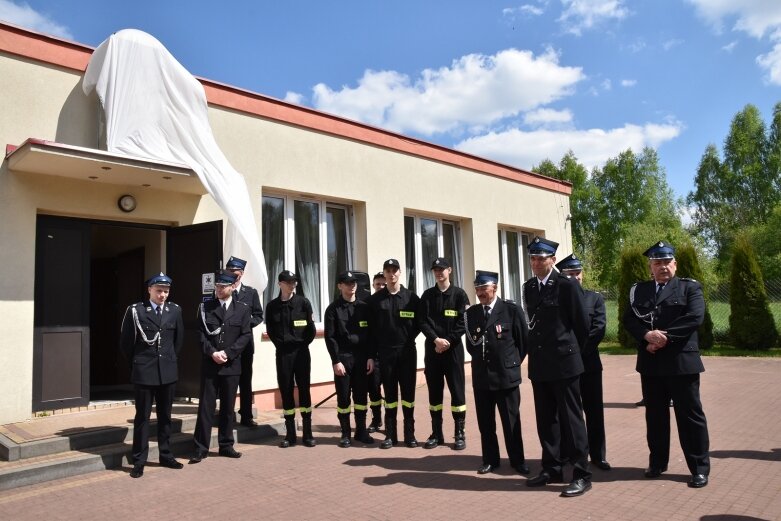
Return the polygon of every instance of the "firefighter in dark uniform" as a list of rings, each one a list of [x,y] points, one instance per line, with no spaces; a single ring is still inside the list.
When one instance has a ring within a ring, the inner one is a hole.
[[[527,486],[534,487],[563,481],[563,465],[573,463],[573,479],[560,495],[566,497],[582,495],[592,487],[588,461],[588,442],[581,401],[579,379],[584,370],[581,354],[586,345],[589,325],[582,289],[577,282],[562,275],[554,268],[558,243],[536,236],[528,246],[534,276],[525,283],[523,289],[524,306],[529,327],[528,372],[533,386],[538,435],[542,448],[542,470],[539,475],[527,481]]]
[[[234,449],[234,437],[235,401],[241,373],[241,357],[252,336],[250,323],[251,311],[250,307],[234,298],[233,292],[237,278],[231,271],[221,270],[215,274],[215,297],[199,305],[197,318],[201,335],[202,359],[201,386],[197,419],[194,433],[195,453],[189,463],[194,464],[207,457],[210,445],[213,421],[216,407],[216,399],[220,400],[218,427],[219,455],[231,458],[238,458],[242,455]]]
[[[602,366],[598,347],[605,335],[606,327],[606,310],[603,296],[597,292],[584,289],[584,300],[589,319],[589,331],[585,349],[581,353],[584,367],[584,371],[580,378],[580,389],[587,430],[589,451],[591,462],[599,468],[606,471],[612,469],[606,458],[606,446],[602,376]],[[573,254],[566,257],[555,265],[562,274],[576,280],[582,285],[583,281],[583,266],[581,260]]]
[[[432,424],[432,433],[423,447],[430,450],[444,443],[443,426],[443,390],[446,379],[451,398],[451,411],[454,421],[455,429],[453,450],[462,450],[466,448],[464,427],[466,411],[465,396],[464,349],[462,338],[464,332],[463,315],[469,304],[469,300],[464,290],[451,284],[450,277],[452,269],[448,260],[444,258],[438,258],[433,261],[431,267],[436,283],[421,295],[418,321],[420,329],[426,338],[425,345],[425,375],[429,393],[429,407]]]
[[[269,337],[276,349],[276,362],[277,380],[281,396],[287,436],[280,442],[280,447],[287,448],[297,443],[295,420],[295,403],[294,388],[298,386],[299,407],[303,425],[302,442],[307,447],[317,446],[312,431],[312,409],[310,389],[311,358],[309,346],[314,339],[316,332],[310,300],[295,293],[298,282],[297,274],[285,269],[278,276],[279,296],[266,305],[266,326]]]
[[[172,406],[178,374],[177,359],[183,342],[184,332],[181,310],[178,305],[167,300],[172,280],[162,272],[146,281],[149,299],[129,306],[126,310],[121,328],[120,348],[131,365],[131,381],[134,385],[135,395],[135,412],[132,454],[134,466],[129,475],[134,478],[141,478],[148,456],[149,423],[153,402],[156,403],[157,435],[160,465],[178,470],[184,466],[174,458],[170,448]]]
[[[368,375],[368,387],[369,405],[372,412],[372,420],[367,429],[369,433],[377,432],[382,426],[382,404],[381,373],[379,360],[375,358],[374,363],[374,368],[371,374]],[[384,272],[378,272],[373,277],[372,286],[374,293],[386,287]],[[371,350],[376,352],[376,349]]]
[[[704,370],[699,350],[697,330],[704,320],[705,304],[701,285],[695,280],[675,276],[677,267],[673,247],[661,240],[643,254],[648,257],[652,280],[637,283],[630,289],[630,304],[623,318],[625,328],[638,342],[637,370],[641,376],[642,394],[646,409],[647,442],[650,450],[649,465],[645,472],[646,478],[657,478],[667,470],[669,458],[670,430],[669,402],[672,398],[681,447],[691,476],[689,487],[700,488],[707,485],[710,468],[708,428],[700,397],[700,375]]]
[[[385,416],[386,438],[380,443],[380,448],[387,449],[398,444],[397,427],[397,412],[399,404],[399,387],[401,391],[401,403],[404,420],[404,442],[407,447],[414,448],[418,446],[414,431],[414,411],[415,387],[417,375],[417,354],[415,340],[419,332],[416,316],[419,305],[419,297],[414,293],[400,284],[400,265],[397,259],[389,259],[384,262],[383,269],[386,281],[386,287],[372,295],[368,301],[370,311],[369,315],[370,345],[372,350],[376,349],[382,374],[382,384],[385,395]]]
[[[373,359],[368,357],[368,304],[356,297],[357,281],[351,270],[339,274],[337,278],[340,294],[327,308],[324,315],[325,341],[330,356],[335,377],[334,381],[337,397],[337,415],[341,430],[340,447],[346,448],[351,446],[350,405],[351,390],[355,413],[355,440],[367,444],[374,443],[374,439],[368,433],[366,424],[367,408],[367,388],[368,376],[373,372],[374,366]]]
[[[253,365],[254,361],[254,336],[243,352],[241,358],[241,373],[239,385],[239,413],[241,417],[241,425],[252,428],[257,428],[258,426],[253,417],[254,396],[252,390]],[[251,311],[250,325],[253,329],[263,322],[263,310],[261,305],[258,291],[253,287],[245,285],[241,281],[247,261],[236,257],[231,256],[226,264],[226,269],[237,276],[236,286],[233,295],[236,300],[249,306]]]
[[[497,296],[498,273],[477,270],[474,284],[479,305],[470,306],[465,315],[467,348],[471,356],[472,377],[476,414],[481,437],[482,464],[477,471],[480,475],[492,472],[500,466],[500,455],[496,432],[495,409],[498,409],[502,425],[507,453],[512,467],[521,474],[528,474],[522,438],[520,414],[520,402],[521,364],[526,354],[527,325],[521,309],[511,301],[505,301]]]

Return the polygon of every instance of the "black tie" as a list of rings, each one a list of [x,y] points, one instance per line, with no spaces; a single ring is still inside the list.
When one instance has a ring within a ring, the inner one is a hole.
[[[657,290],[656,295],[658,296],[659,294],[663,289],[665,285],[665,284],[662,283],[657,285]]]
[[[161,312],[162,310],[160,306],[156,307],[156,314],[158,318],[161,316]]]
[[[224,311],[226,311],[227,313],[228,306],[227,302],[223,302],[223,307]]]
[[[486,305],[484,307],[484,315],[486,322],[488,321],[490,314],[491,310],[490,306]]]

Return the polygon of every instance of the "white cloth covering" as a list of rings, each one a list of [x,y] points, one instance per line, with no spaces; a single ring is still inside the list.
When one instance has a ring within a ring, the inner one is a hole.
[[[202,85],[152,36],[139,30],[125,29],[112,35],[98,46],[91,57],[83,81],[84,94],[96,91],[105,113],[107,151],[183,164],[194,170],[209,193],[228,217],[223,253],[249,260],[242,280],[262,292],[269,281],[249,194],[243,176],[232,167],[215,141],[208,119],[206,96]]]

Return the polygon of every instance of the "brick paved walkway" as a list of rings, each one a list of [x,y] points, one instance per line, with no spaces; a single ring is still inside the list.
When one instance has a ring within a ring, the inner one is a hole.
[[[531,490],[524,485],[525,478],[511,473],[506,460],[496,474],[479,476],[474,472],[480,463],[479,439],[470,392],[468,398],[467,450],[457,453],[444,446],[430,451],[397,447],[385,452],[375,447],[337,448],[335,401],[329,401],[315,413],[319,447],[278,449],[275,440],[236,446],[245,456],[237,461],[213,456],[198,465],[176,471],[149,465],[142,480],[130,480],[128,470],[100,472],[0,493],[0,519],[21,520],[78,519],[82,521],[112,519],[229,519],[297,520],[304,519],[493,520],[698,520],[781,520],[781,359],[707,358],[702,383],[703,403],[710,425],[712,468],[710,485],[697,491],[686,486],[688,473],[674,433],[669,472],[659,480],[646,480],[641,473],[647,462],[643,412],[632,404],[640,398],[639,377],[634,371],[634,357],[603,356],[609,460],[615,469],[606,473],[595,468],[593,490],[580,498],[559,498],[560,485]],[[535,431],[531,385],[525,379],[522,385],[522,419],[527,458],[534,474],[539,470],[540,449]],[[430,434],[425,388],[418,388],[417,435],[420,441]],[[452,419],[445,418],[446,440],[452,443]]]

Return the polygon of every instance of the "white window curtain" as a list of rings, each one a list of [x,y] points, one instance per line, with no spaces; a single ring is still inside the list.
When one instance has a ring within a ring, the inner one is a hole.
[[[432,261],[438,257],[445,257],[450,261],[452,269],[451,278],[451,283],[458,286],[463,286],[462,261],[462,256],[460,234],[460,227],[457,222],[422,216],[407,215],[405,219],[405,252],[407,275],[407,287],[419,294],[436,283],[430,269]]]

